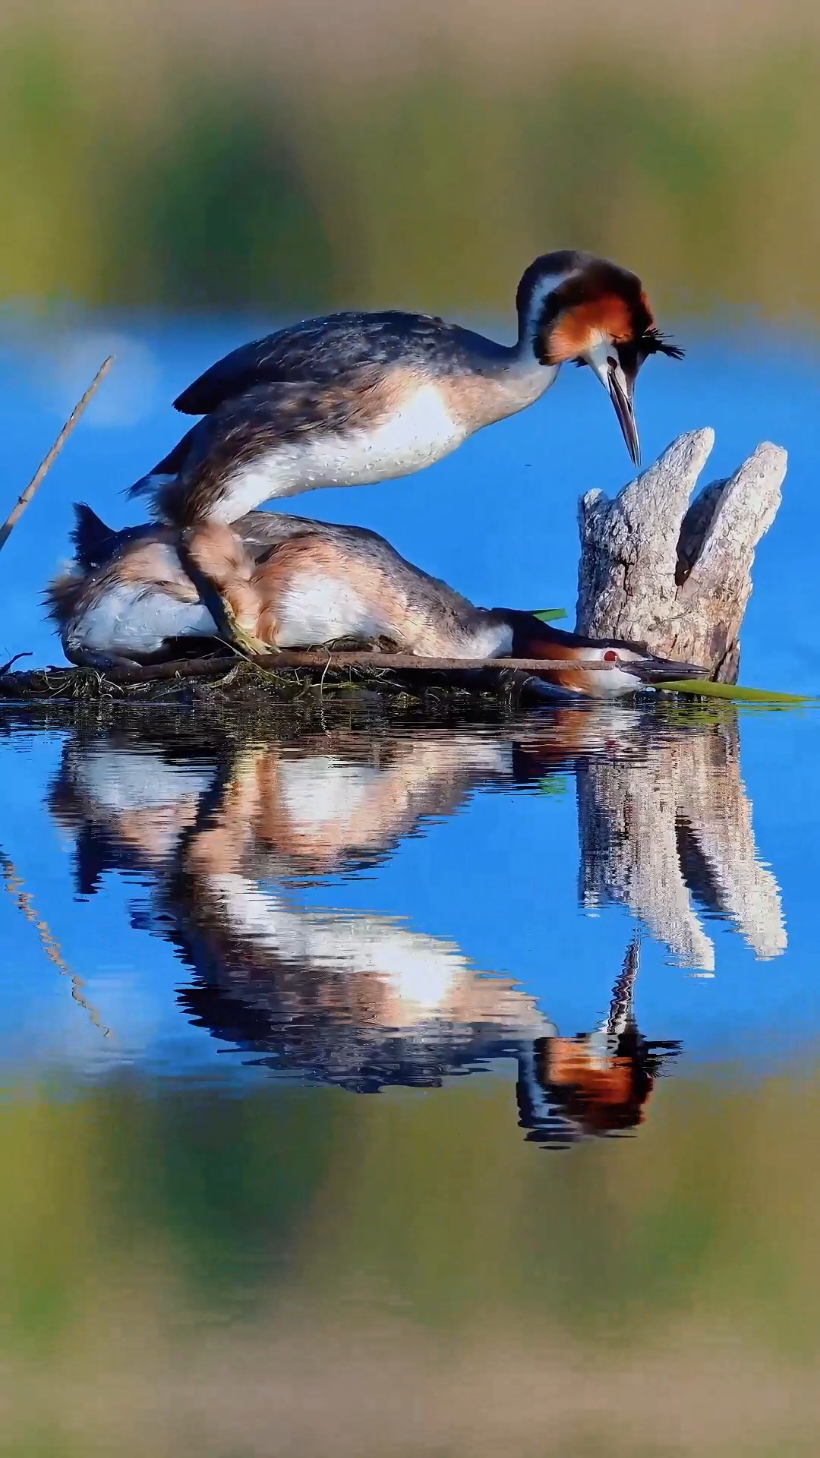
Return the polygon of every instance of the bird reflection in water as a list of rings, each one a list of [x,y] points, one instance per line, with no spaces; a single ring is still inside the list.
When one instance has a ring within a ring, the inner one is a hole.
[[[580,1134],[601,1136],[632,1131],[643,1121],[645,1107],[657,1078],[681,1048],[679,1041],[648,1041],[639,1030],[634,1011],[634,986],[639,966],[640,938],[636,933],[627,951],[621,973],[614,985],[608,1015],[596,1031],[569,1039],[556,1035],[537,1038],[530,1049],[520,1053],[517,1092],[520,1124],[530,1141],[561,1148]]]
[[[52,813],[75,837],[78,888],[92,895],[107,869],[139,870],[151,887],[150,903],[138,916],[140,924],[173,944],[193,976],[178,994],[181,1008],[194,1024],[277,1073],[366,1093],[391,1085],[435,1087],[447,1077],[485,1068],[499,1057],[516,1059],[519,1122],[532,1142],[560,1147],[583,1135],[623,1132],[638,1127],[656,1079],[678,1052],[677,1042],[649,1042],[640,1032],[633,1007],[640,946],[635,938],[615,982],[608,1014],[596,1031],[567,1039],[514,980],[478,970],[456,945],[380,913],[313,909],[299,904],[295,886],[360,871],[386,859],[402,840],[451,815],[474,793],[575,773],[582,835],[581,901],[589,905],[618,900],[679,955],[682,891],[720,909],[765,956],[785,945],[776,882],[757,860],[734,736],[723,721],[691,720],[673,729],[652,711],[562,708],[484,728],[430,726],[401,734],[384,725],[259,744],[226,737],[220,750],[184,749],[174,736],[150,746],[125,734],[69,739],[50,799]],[[635,865],[647,860],[646,837],[651,837],[658,873],[635,878]],[[759,893],[744,924],[743,876]],[[709,780],[667,793],[676,774]],[[689,807],[687,841],[679,833],[682,798]],[[704,963],[703,947],[690,937],[693,967]]]

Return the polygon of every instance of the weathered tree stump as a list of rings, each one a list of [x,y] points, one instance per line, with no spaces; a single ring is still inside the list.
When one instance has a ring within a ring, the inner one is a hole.
[[[757,543],[775,519],[788,458],[783,448],[763,442],[730,478],[709,483],[690,503],[691,495],[714,443],[714,431],[705,429],[679,436],[653,465],[611,500],[598,489],[586,493],[578,503],[581,544],[576,630],[594,637],[614,637],[645,642],[658,655],[708,666],[715,681],[736,683],[740,656],[739,631],[751,591],[751,568]]]

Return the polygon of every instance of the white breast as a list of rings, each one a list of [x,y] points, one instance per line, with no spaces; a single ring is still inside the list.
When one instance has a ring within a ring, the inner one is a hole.
[[[167,638],[183,636],[208,636],[216,634],[217,628],[211,615],[201,602],[184,603],[157,588],[146,590],[144,586],[136,583],[119,583],[110,587],[77,619],[68,625],[64,634],[64,642],[75,655],[84,652],[125,656],[150,654],[159,650]]]
[[[304,574],[295,581],[284,595],[277,614],[276,645],[281,648],[320,644],[344,637],[356,637],[367,640],[390,635],[392,628],[391,620],[370,602],[365,600],[355,586],[343,580]]]
[[[426,385],[419,389],[383,423],[370,429],[353,428],[339,432],[309,431],[299,440],[274,445],[231,477],[225,497],[213,508],[212,519],[229,523],[266,501],[313,489],[357,485],[399,477],[419,470],[451,452],[466,438],[467,430],[453,419],[437,386]]]
[[[454,634],[449,642],[445,640],[440,631],[436,633],[437,641],[431,656],[439,655],[468,660],[511,656],[513,637],[512,629],[507,624],[493,621],[488,622],[477,615],[476,620],[461,636]],[[427,651],[427,645],[423,644],[414,651],[422,653]]]

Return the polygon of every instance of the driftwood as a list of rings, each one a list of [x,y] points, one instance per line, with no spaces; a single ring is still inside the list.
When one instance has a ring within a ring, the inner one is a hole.
[[[315,672],[361,669],[373,673],[380,672],[470,674],[488,672],[566,670],[566,660],[494,658],[490,659],[430,658],[407,654],[369,651],[341,652],[287,650],[268,655],[261,655],[239,660],[223,656],[202,659],[176,660],[145,667],[136,665],[111,668],[104,675],[110,682],[118,684],[136,684],[185,677],[208,677],[226,673],[239,661],[245,661],[264,671],[276,674],[290,670],[309,670]],[[596,670],[607,671],[617,666],[592,660]],[[65,673],[71,670],[57,669],[53,673]]]
[[[779,506],[787,459],[784,449],[764,442],[729,479],[712,482],[690,504],[690,497],[714,443],[714,431],[705,429],[680,436],[649,469],[610,500],[600,491],[590,491],[579,501],[581,548],[576,630],[594,636],[643,641],[660,656],[702,664],[718,682],[736,683],[740,656],[739,630],[751,590],[751,569],[757,544],[772,522]]]

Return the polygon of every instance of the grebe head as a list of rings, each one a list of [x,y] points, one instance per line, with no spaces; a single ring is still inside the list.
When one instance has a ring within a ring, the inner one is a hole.
[[[590,366],[609,394],[634,465],[640,462],[640,446],[633,405],[634,385],[641,366],[650,355],[660,353],[679,360],[684,352],[659,333],[639,277],[615,264],[585,253],[566,250],[540,256],[525,272],[518,287],[519,347],[531,351],[541,365],[556,367],[568,362]]]
[[[608,667],[613,683],[610,693],[629,691],[643,686],[651,688],[680,680],[701,680],[708,677],[708,670],[700,666],[657,657],[641,645],[613,641],[605,643],[599,648],[586,648],[582,651],[592,659],[597,658]]]

